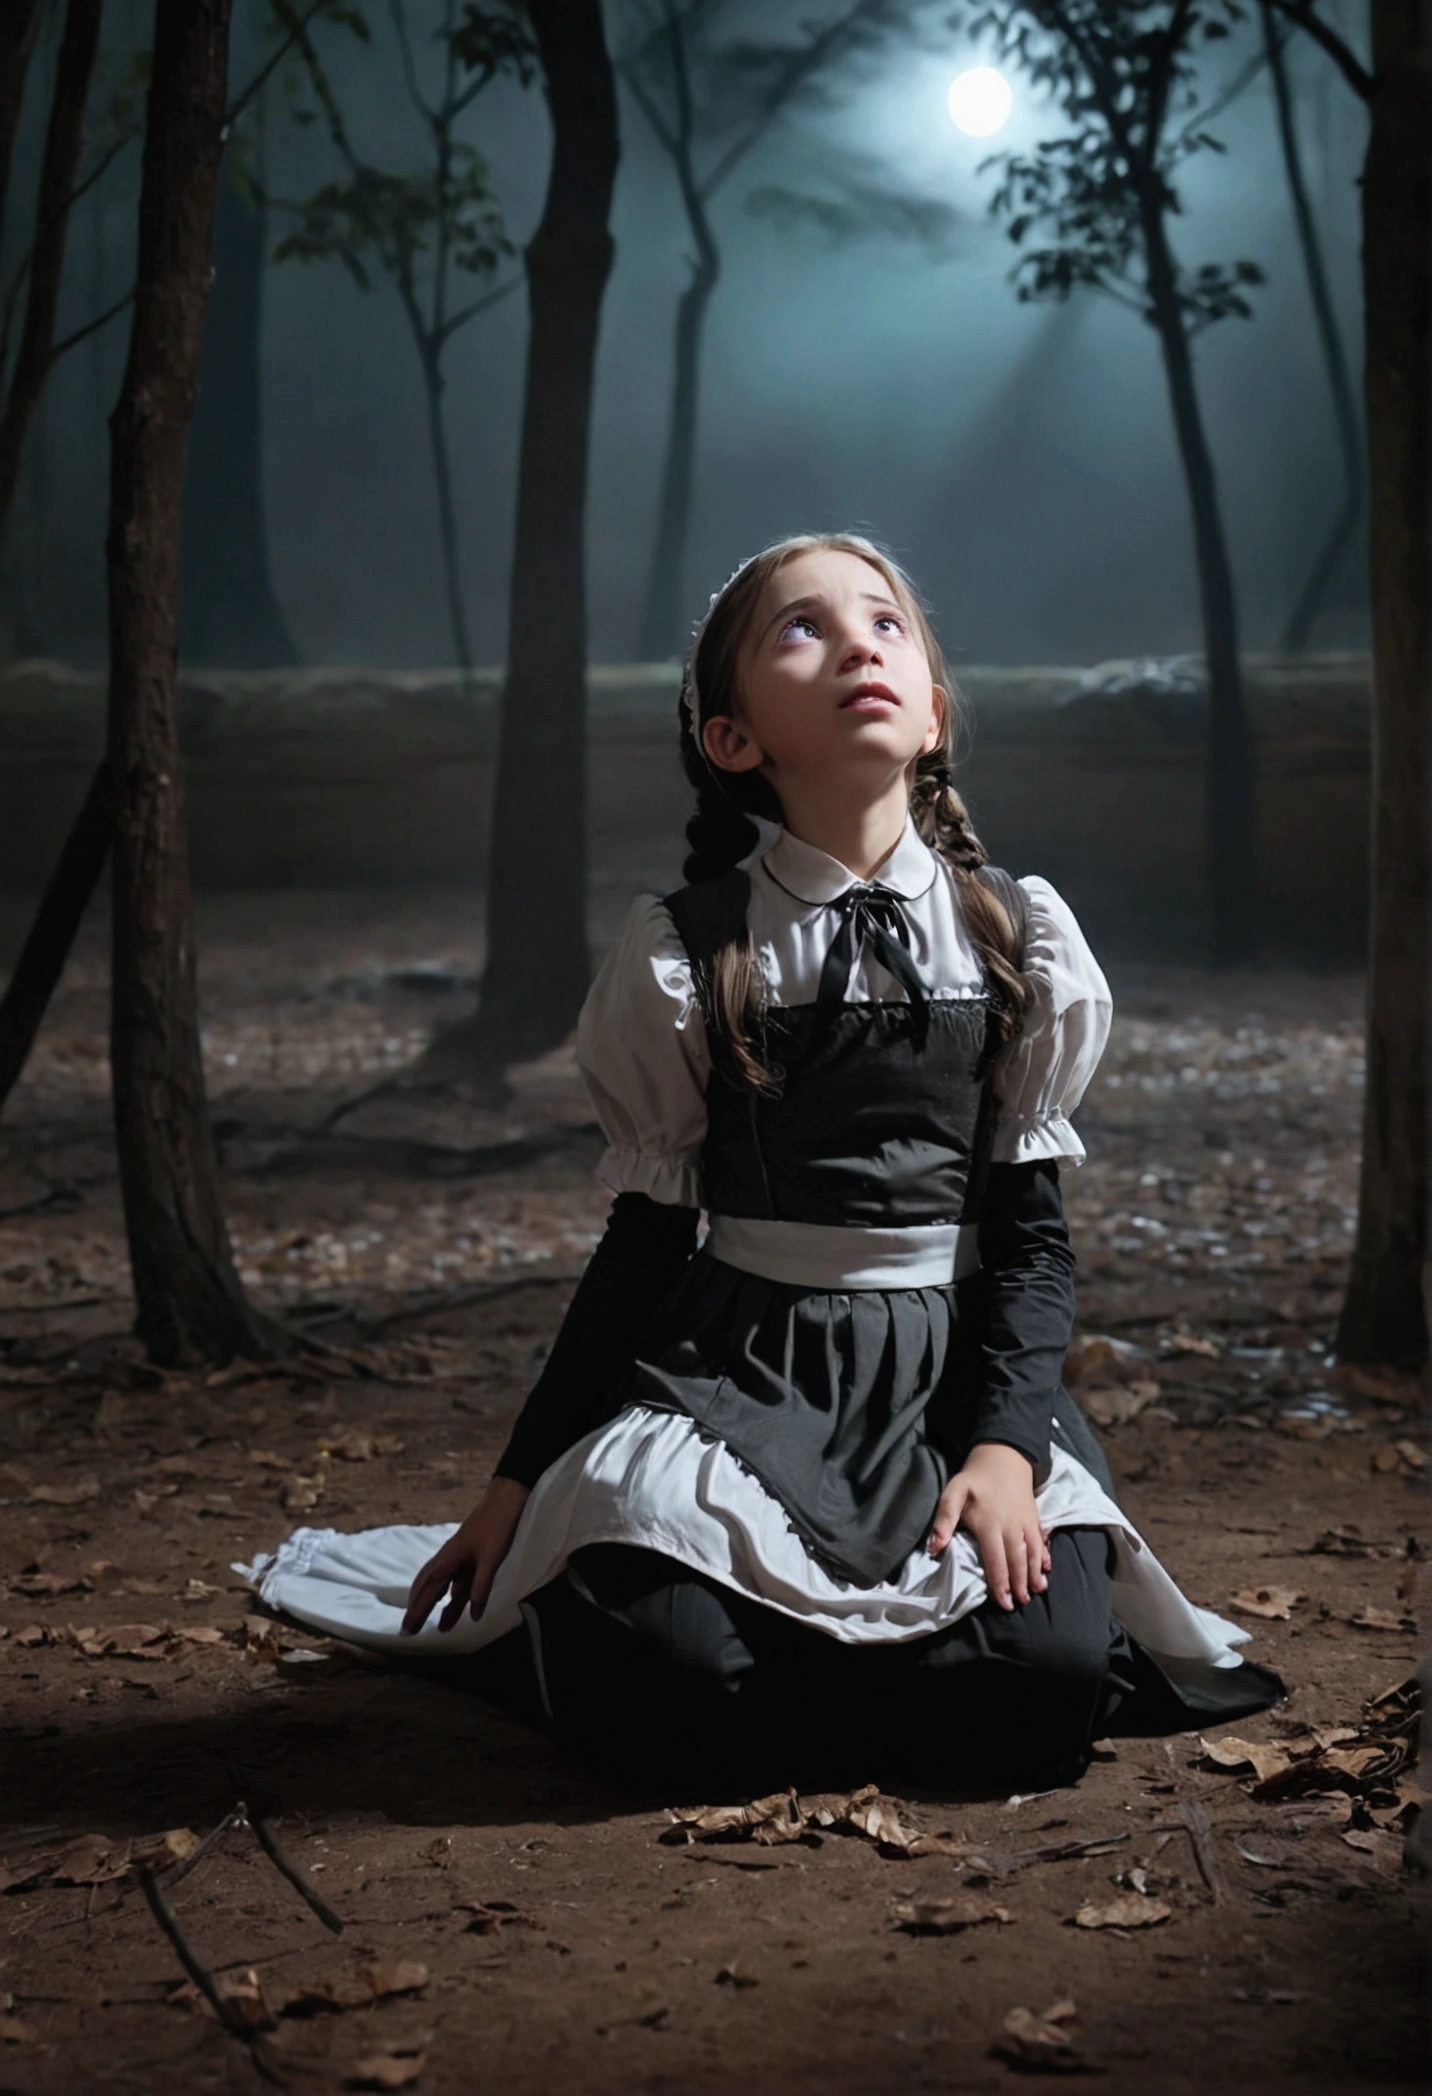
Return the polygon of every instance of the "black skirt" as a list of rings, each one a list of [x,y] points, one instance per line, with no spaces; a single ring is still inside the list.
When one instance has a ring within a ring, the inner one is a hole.
[[[1007,1612],[991,1600],[942,1630],[896,1644],[848,1645],[649,1550],[613,1543],[577,1551],[564,1574],[523,1604],[541,1702],[568,1747],[611,1782],[685,1797],[784,1787],[825,1788],[872,1781],[1007,1794],[1077,1781],[1100,1737],[1170,1733],[1243,1717],[1274,1704],[1286,1693],[1277,1674],[1253,1664],[1192,1670],[1178,1684],[1111,1618],[1111,1543],[1102,1528],[1054,1531],[1047,1590]]]

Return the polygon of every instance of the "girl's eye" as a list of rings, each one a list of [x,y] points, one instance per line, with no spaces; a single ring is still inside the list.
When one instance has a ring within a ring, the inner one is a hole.
[[[875,624],[892,628],[895,632],[904,632],[904,623],[896,613],[878,614]]]
[[[804,628],[808,634],[818,637],[818,632],[813,620],[804,615],[797,615],[791,619],[783,630],[782,637],[788,636],[798,628]]]

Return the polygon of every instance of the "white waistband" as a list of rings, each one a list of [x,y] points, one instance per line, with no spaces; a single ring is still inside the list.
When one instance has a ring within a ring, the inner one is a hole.
[[[975,1271],[979,1264],[978,1234],[975,1225],[924,1225],[893,1228],[819,1225],[711,1214],[707,1247],[724,1264],[783,1283],[819,1290],[904,1289],[946,1285]]]

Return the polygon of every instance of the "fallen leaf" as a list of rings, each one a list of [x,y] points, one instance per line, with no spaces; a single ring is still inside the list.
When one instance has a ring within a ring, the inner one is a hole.
[[[418,1961],[401,1960],[366,1964],[353,1973],[295,1985],[286,1992],[279,2003],[279,2013],[291,2019],[366,2007],[378,2000],[415,1992],[427,1985],[430,1974],[426,1965]]]
[[[127,1868],[127,1849],[104,1836],[84,1835],[74,1839],[61,1849],[33,1861],[8,1874],[3,1883],[4,1893],[15,1893],[33,1888],[86,1886],[107,1882],[122,1876]]]
[[[1090,2064],[1081,2056],[1071,2027],[1078,2015],[1073,2001],[1061,1998],[1040,2016],[1025,2007],[1016,2007],[1006,2015],[991,2047],[994,2053],[1023,2068],[1043,2072],[1088,2072]]]
[[[418,1991],[428,1984],[429,1974],[428,1967],[420,1961],[408,1960],[370,1963],[362,1968],[363,1976],[367,1981],[374,1999]]]
[[[9,2013],[0,2014],[0,2042],[15,2044],[27,2044],[39,2042],[39,2033],[37,2028],[20,2017]]]
[[[255,2030],[270,2030],[276,2028],[276,2017],[266,1998],[256,1968],[251,1966],[237,1971],[217,1975],[218,1993],[248,2028]]]
[[[1086,1902],[1074,1916],[1075,1926],[1087,1929],[1114,1928],[1139,1928],[1157,1925],[1169,1919],[1173,1910],[1165,1903],[1138,1893],[1126,1893],[1104,1903]]]
[[[194,1855],[201,1845],[201,1838],[187,1826],[168,1830],[136,1849],[134,1859],[155,1873],[160,1872]]]
[[[27,1649],[42,1647],[54,1642],[51,1632],[41,1625],[31,1625],[15,1633],[12,1641],[16,1646]]]
[[[750,1988],[759,1984],[757,1976],[740,1970],[736,1962],[732,1961],[718,1970],[715,1976],[715,1984],[727,1985],[740,1989]]]
[[[1324,1751],[1341,1746],[1357,1739],[1359,1735],[1357,1727],[1344,1725],[1332,1725],[1328,1726],[1313,1727],[1311,1735],[1318,1749]]]
[[[1270,1585],[1237,1592],[1230,1596],[1229,1605],[1235,1612],[1268,1620],[1289,1620],[1292,1609],[1303,1597],[1300,1590],[1286,1586]]]
[[[395,2044],[380,2053],[369,2054],[360,2059],[346,2082],[348,2087],[388,2090],[406,2087],[418,2079],[423,2069],[427,2055],[425,2048]]]
[[[1415,1619],[1402,1612],[1383,1609],[1365,1603],[1350,1614],[1345,1620],[1355,1627],[1398,1632],[1416,1630]]]
[[[1411,1474],[1422,1471],[1427,1459],[1423,1450],[1414,1442],[1404,1439],[1379,1445],[1371,1457],[1372,1469],[1381,1474]],[[32,1491],[31,1498],[37,1495]]]
[[[321,1478],[296,1475],[289,1479],[282,1494],[282,1505],[284,1510],[290,1512],[309,1511],[318,1505],[324,1482]]]
[[[881,1796],[873,1785],[865,1791],[852,1794],[846,1812],[833,1820],[835,1826],[847,1825],[866,1835],[880,1845],[908,1853],[910,1846],[917,1838],[916,1831],[905,1824],[895,1803]]]
[[[1321,1554],[1349,1557],[1370,1557],[1379,1555],[1387,1546],[1365,1538],[1355,1524],[1345,1524],[1321,1532],[1309,1549],[1309,1554]]]
[[[1161,1351],[1176,1355],[1193,1355],[1217,1360],[1221,1357],[1221,1348],[1209,1338],[1197,1336],[1180,1330],[1161,1341]]]
[[[802,1839],[808,1824],[794,1790],[769,1795],[743,1805],[667,1809],[675,1831],[665,1838],[708,1839],[745,1836],[770,1845]]]
[[[64,1506],[83,1504],[98,1498],[101,1490],[100,1482],[94,1478],[85,1478],[68,1485],[38,1485],[31,1488],[27,1496],[31,1502]]]
[[[371,1987],[361,1979],[350,1977],[316,1982],[301,1982],[285,1991],[278,2002],[279,2013],[285,2017],[299,2019],[321,2014],[335,2013],[369,2006],[374,1998]]]
[[[1261,1783],[1282,1775],[1294,1765],[1294,1758],[1284,1746],[1275,1743],[1255,1742],[1230,1735],[1214,1741],[1200,1737],[1199,1745],[1204,1756],[1216,1766],[1229,1771],[1250,1767]]]
[[[928,1935],[956,1934],[967,1928],[987,1923],[1008,1924],[1015,1919],[1007,1908],[980,1894],[963,1892],[949,1897],[896,1903],[893,1910],[896,1923],[909,1933]]]
[[[1160,1396],[1160,1385],[1151,1379],[1134,1382],[1126,1386],[1108,1385],[1091,1388],[1081,1393],[1082,1408],[1099,1425],[1107,1427],[1127,1424],[1138,1416]]]
[[[396,1455],[404,1451],[405,1443],[399,1436],[392,1434],[377,1434],[360,1430],[351,1430],[340,1436],[322,1439],[317,1444],[320,1453],[353,1462],[369,1460],[376,1456]]]
[[[1321,1757],[1321,1765],[1358,1781],[1384,1761],[1386,1752],[1384,1745],[1379,1743],[1352,1747],[1338,1747],[1327,1750]]]
[[[1343,1833],[1340,1838],[1348,1846],[1369,1856],[1377,1870],[1384,1875],[1395,1877],[1401,1872],[1403,1843],[1401,1834],[1381,1829],[1354,1829]]]
[[[20,1574],[9,1582],[11,1591],[29,1598],[52,1598],[68,1592],[88,1589],[91,1583],[79,1573],[66,1574],[35,1571]]]

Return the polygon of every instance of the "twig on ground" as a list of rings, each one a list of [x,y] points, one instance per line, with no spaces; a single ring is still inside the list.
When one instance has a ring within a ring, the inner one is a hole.
[[[219,1840],[231,1827],[244,1823],[247,1817],[245,1808],[241,1802],[205,1836],[191,1855],[176,1862],[163,1873],[165,1890],[171,1890],[199,1866]]]
[[[1226,1884],[1215,1845],[1212,1823],[1206,1808],[1196,1799],[1184,1798],[1177,1803],[1178,1818],[1189,1835],[1200,1873],[1216,1904],[1224,1904]]]
[[[336,1935],[343,1933],[344,1922],[305,1881],[294,1864],[287,1858],[263,1820],[247,1812],[247,1808],[241,1805],[236,1810],[243,1814],[263,1849],[277,1869],[290,1883],[324,1925]]]
[[[151,1871],[143,1863],[136,1863],[135,1871],[150,1911],[174,1950],[186,1974],[210,2005],[221,2024],[254,2051],[257,2034],[221,1992],[215,1979],[190,1947],[175,1915],[167,1903]]]

